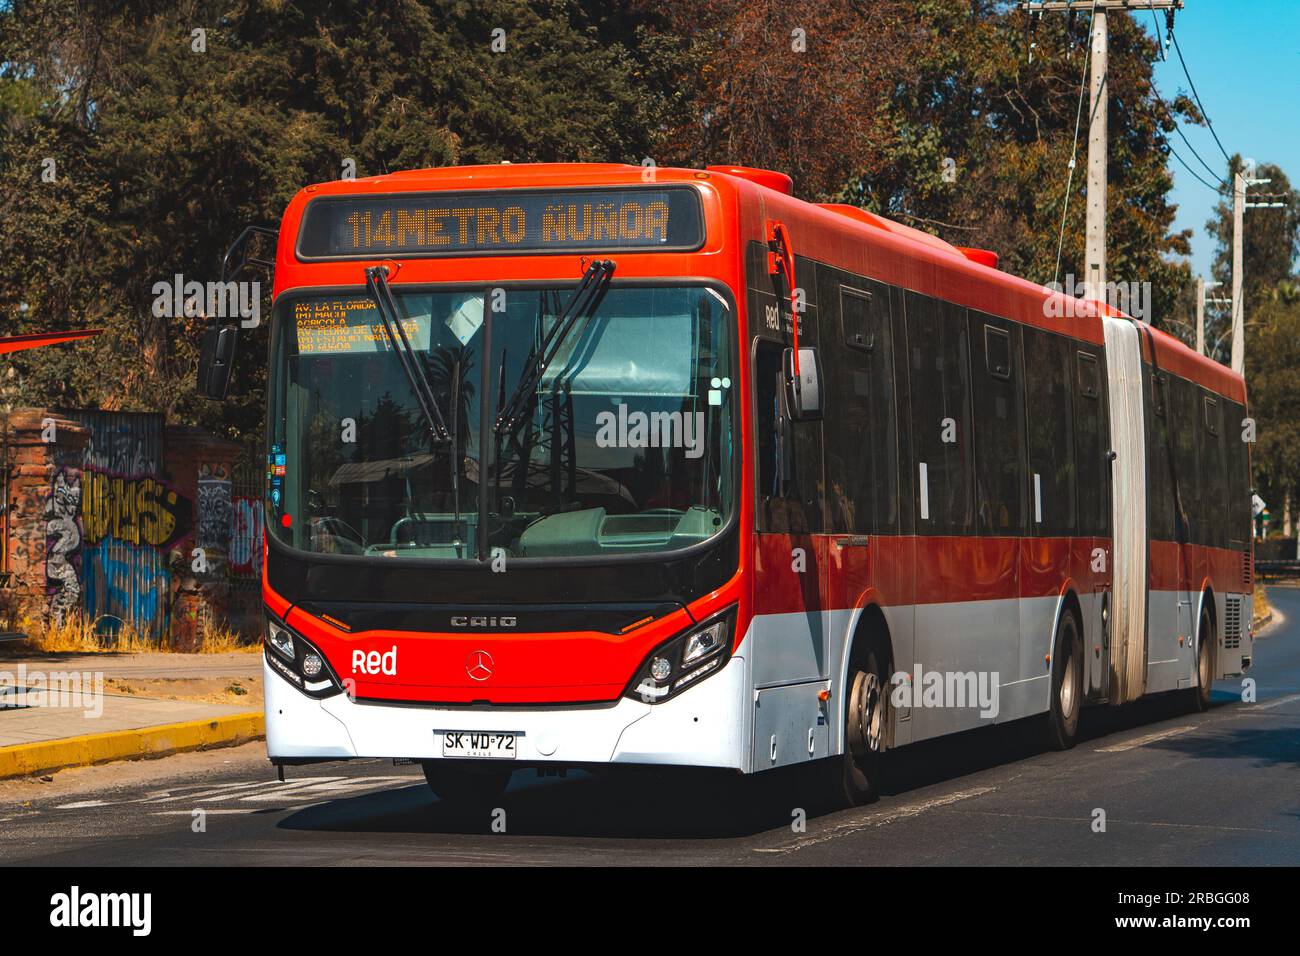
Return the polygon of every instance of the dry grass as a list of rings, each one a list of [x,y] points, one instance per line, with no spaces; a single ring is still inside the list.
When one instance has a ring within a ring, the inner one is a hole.
[[[1261,620],[1273,611],[1267,600],[1266,591],[1264,587],[1257,585],[1254,590],[1253,595],[1253,617],[1255,621]]]
[[[110,621],[118,626],[114,629],[108,627],[109,620],[78,615],[70,617],[61,624],[47,623],[38,619],[22,618],[17,628],[28,635],[27,649],[45,653],[119,653],[168,652],[173,649],[167,644],[152,640],[129,622]],[[198,653],[256,652],[261,647],[258,643],[226,627],[209,628]]]

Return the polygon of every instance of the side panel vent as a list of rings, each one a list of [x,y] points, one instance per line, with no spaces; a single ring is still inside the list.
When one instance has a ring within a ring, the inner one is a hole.
[[[1251,550],[1247,549],[1242,553],[1243,579],[1244,588],[1248,590],[1253,587],[1253,556]]]
[[[1243,607],[1245,599],[1241,597],[1231,597],[1226,600],[1224,638],[1224,649],[1238,649],[1241,645],[1243,618]]]

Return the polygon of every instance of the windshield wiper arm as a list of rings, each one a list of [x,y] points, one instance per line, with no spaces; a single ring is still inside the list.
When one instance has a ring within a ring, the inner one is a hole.
[[[523,410],[523,404],[558,353],[560,347],[577,321],[593,311],[615,270],[614,260],[594,260],[586,271],[573,297],[537,350],[532,353],[510,398],[499,411],[493,429],[498,432],[513,428]]]
[[[382,265],[365,269],[367,289],[374,302],[385,331],[416,399],[435,444],[443,444],[451,441],[451,436],[423,367],[402,326],[396,304],[387,281],[387,268]]]

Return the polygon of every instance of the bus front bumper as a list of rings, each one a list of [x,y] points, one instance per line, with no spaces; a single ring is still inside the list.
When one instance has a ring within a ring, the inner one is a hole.
[[[743,755],[748,754],[744,657],[734,655],[721,670],[671,700],[652,705],[626,698],[607,704],[559,706],[473,708],[356,702],[343,693],[320,701],[307,697],[272,670],[263,657],[267,750],[271,760],[375,758],[441,759],[444,732],[511,732],[517,734],[518,765],[640,764],[746,769]]]

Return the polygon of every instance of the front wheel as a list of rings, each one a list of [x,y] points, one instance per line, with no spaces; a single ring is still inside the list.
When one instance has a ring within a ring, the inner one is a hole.
[[[468,768],[456,763],[440,760],[424,760],[422,767],[427,783],[439,800],[454,807],[469,808],[487,805],[501,796],[508,787],[512,774],[512,769],[508,767],[496,767]]]
[[[881,782],[881,756],[884,746],[887,717],[887,677],[883,669],[883,659],[872,649],[864,658],[851,666],[847,686],[849,690],[846,702],[844,731],[845,753],[832,762],[834,769],[832,785],[833,795],[837,803],[850,806],[868,803],[878,799]]]
[[[1063,613],[1057,630],[1051,668],[1051,694],[1048,717],[1048,743],[1053,749],[1064,750],[1072,748],[1076,742],[1083,694],[1083,653],[1081,636],[1076,618],[1072,612]]]

